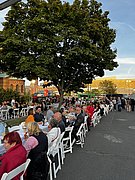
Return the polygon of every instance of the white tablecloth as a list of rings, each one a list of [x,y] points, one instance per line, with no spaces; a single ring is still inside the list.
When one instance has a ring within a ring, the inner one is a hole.
[[[0,136],[0,155],[4,154],[6,152],[4,146],[1,142],[1,139],[4,137]],[[24,137],[24,133],[23,130],[17,131],[19,134],[22,140],[23,145],[25,141]]]

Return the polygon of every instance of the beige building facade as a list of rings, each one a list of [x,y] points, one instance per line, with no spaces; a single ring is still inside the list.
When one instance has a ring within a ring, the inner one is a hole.
[[[119,79],[115,77],[108,77],[104,78],[99,78],[95,80],[93,80],[92,84],[90,86],[91,89],[98,89],[100,82],[106,80],[112,81],[116,86],[117,88],[117,93],[120,94],[131,94],[135,93],[135,79]]]

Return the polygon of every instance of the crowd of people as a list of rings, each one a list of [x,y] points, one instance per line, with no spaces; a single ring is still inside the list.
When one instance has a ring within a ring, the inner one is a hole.
[[[28,111],[28,115],[25,120],[26,131],[24,144],[23,144],[18,132],[10,132],[4,136],[3,142],[6,150],[6,153],[0,157],[0,178],[2,177],[3,173],[8,172],[25,162],[28,157],[31,161],[25,175],[27,180],[46,180],[48,175],[49,169],[49,165],[48,161],[47,156],[48,149],[52,147],[55,140],[58,136],[64,132],[67,127],[73,127],[72,136],[72,140],[75,140],[76,144],[80,143],[80,139],[77,135],[79,128],[84,121],[86,116],[88,117],[87,120],[88,132],[93,125],[92,119],[94,112],[99,112],[101,116],[105,115],[106,111],[105,109],[116,110],[121,111],[122,107],[123,108],[129,109],[129,104],[125,101],[119,97],[117,98],[109,98],[105,97],[101,99],[99,98],[93,98],[89,101],[83,100],[73,98],[69,99],[69,98],[64,101],[59,111],[54,108],[51,103],[46,111],[45,101],[40,104],[34,104],[30,107]],[[44,125],[47,121],[48,125],[48,130],[45,132],[40,129],[40,125]],[[21,176],[19,175],[13,179],[16,180]],[[135,110],[132,107],[130,110]],[[67,136],[65,132],[64,137]]]

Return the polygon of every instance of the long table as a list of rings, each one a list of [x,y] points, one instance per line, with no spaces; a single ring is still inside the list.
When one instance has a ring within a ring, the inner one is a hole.
[[[4,154],[6,152],[3,144],[1,141],[3,138],[4,137],[0,136],[0,155]],[[17,131],[19,134],[22,140],[22,144],[26,143],[25,142],[25,138],[24,137],[25,131],[24,133],[23,129],[19,129],[21,130]],[[48,132],[48,124],[44,125],[46,126],[39,125],[40,129],[44,132]]]

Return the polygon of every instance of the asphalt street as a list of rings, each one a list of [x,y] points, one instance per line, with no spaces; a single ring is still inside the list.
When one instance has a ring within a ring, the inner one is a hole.
[[[58,172],[56,180],[135,180],[135,112],[126,112],[124,109],[120,112],[114,111],[109,113],[108,115],[102,118],[101,122],[95,128],[91,128],[91,131],[87,133],[85,140],[84,148],[82,148],[78,145],[74,145],[72,154],[70,153],[66,154],[66,157],[62,169]]]

